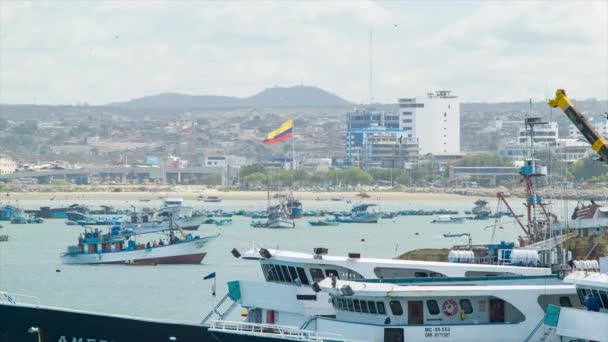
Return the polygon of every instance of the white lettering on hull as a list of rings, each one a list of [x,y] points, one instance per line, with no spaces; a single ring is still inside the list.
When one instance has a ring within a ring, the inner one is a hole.
[[[450,338],[451,336],[450,327],[429,327],[424,329],[424,337],[427,338]]]

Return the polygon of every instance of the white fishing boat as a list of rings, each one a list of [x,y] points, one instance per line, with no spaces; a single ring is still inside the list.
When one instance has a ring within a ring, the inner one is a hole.
[[[431,223],[436,224],[450,224],[457,223],[457,224],[466,222],[466,217],[457,217],[446,215],[440,215],[435,218],[435,219],[431,221]]]
[[[220,234],[201,237],[182,233],[181,239],[176,232],[164,226],[153,229],[148,228],[128,229],[122,229],[118,227],[114,227],[104,234],[98,229],[86,229],[84,234],[80,236],[77,245],[69,246],[66,253],[61,254],[61,264],[199,264],[204,258],[206,254],[203,248],[208,242],[218,237]],[[157,241],[144,243],[135,241],[137,237],[146,236],[152,233],[166,233],[166,239],[162,238]]]

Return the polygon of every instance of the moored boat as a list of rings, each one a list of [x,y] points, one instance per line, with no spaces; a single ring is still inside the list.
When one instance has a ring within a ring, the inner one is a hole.
[[[381,216],[381,213],[372,209],[377,205],[373,204],[361,204],[355,206],[351,209],[350,216],[345,218],[339,217],[341,216],[336,216],[336,221],[343,223],[377,223]]]
[[[220,197],[216,196],[206,196],[208,197],[204,199],[204,202],[217,203],[221,202],[223,200]]]
[[[309,224],[312,226],[338,226],[339,224],[339,223],[335,221],[323,220],[318,220],[316,221],[309,221]]]
[[[84,235],[79,237],[78,245],[68,247],[67,252],[61,255],[61,263],[66,264],[187,264],[199,264],[206,255],[203,248],[208,242],[214,239],[220,234],[202,237],[183,234],[181,239],[170,228],[163,226],[156,229],[141,229],[137,231],[130,229],[122,229],[118,226],[112,228],[108,233],[104,234],[98,229],[86,229]],[[135,240],[137,236],[153,233],[164,233],[168,234],[166,239],[160,239],[158,243],[137,243]]]
[[[461,217],[445,216],[442,215],[431,221],[431,223],[436,224],[455,223],[463,223],[467,220],[466,219],[465,217]]]

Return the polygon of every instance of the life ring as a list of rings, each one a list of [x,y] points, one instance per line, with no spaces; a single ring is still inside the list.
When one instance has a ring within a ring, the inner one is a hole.
[[[442,304],[442,310],[445,315],[449,317],[451,317],[455,315],[458,311],[458,305],[455,300],[449,299]]]

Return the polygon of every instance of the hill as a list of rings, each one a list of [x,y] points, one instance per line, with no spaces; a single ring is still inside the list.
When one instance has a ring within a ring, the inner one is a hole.
[[[343,99],[338,96],[317,87],[309,86],[294,86],[292,87],[278,87],[268,88],[259,93],[249,97],[244,98],[225,96],[201,95],[191,95],[175,93],[166,93],[134,99],[128,101],[108,104],[108,106],[115,107],[142,108],[167,108],[171,107],[202,108],[225,108],[248,107],[283,107],[287,106],[302,107],[320,107],[343,106],[351,105],[351,102]]]

